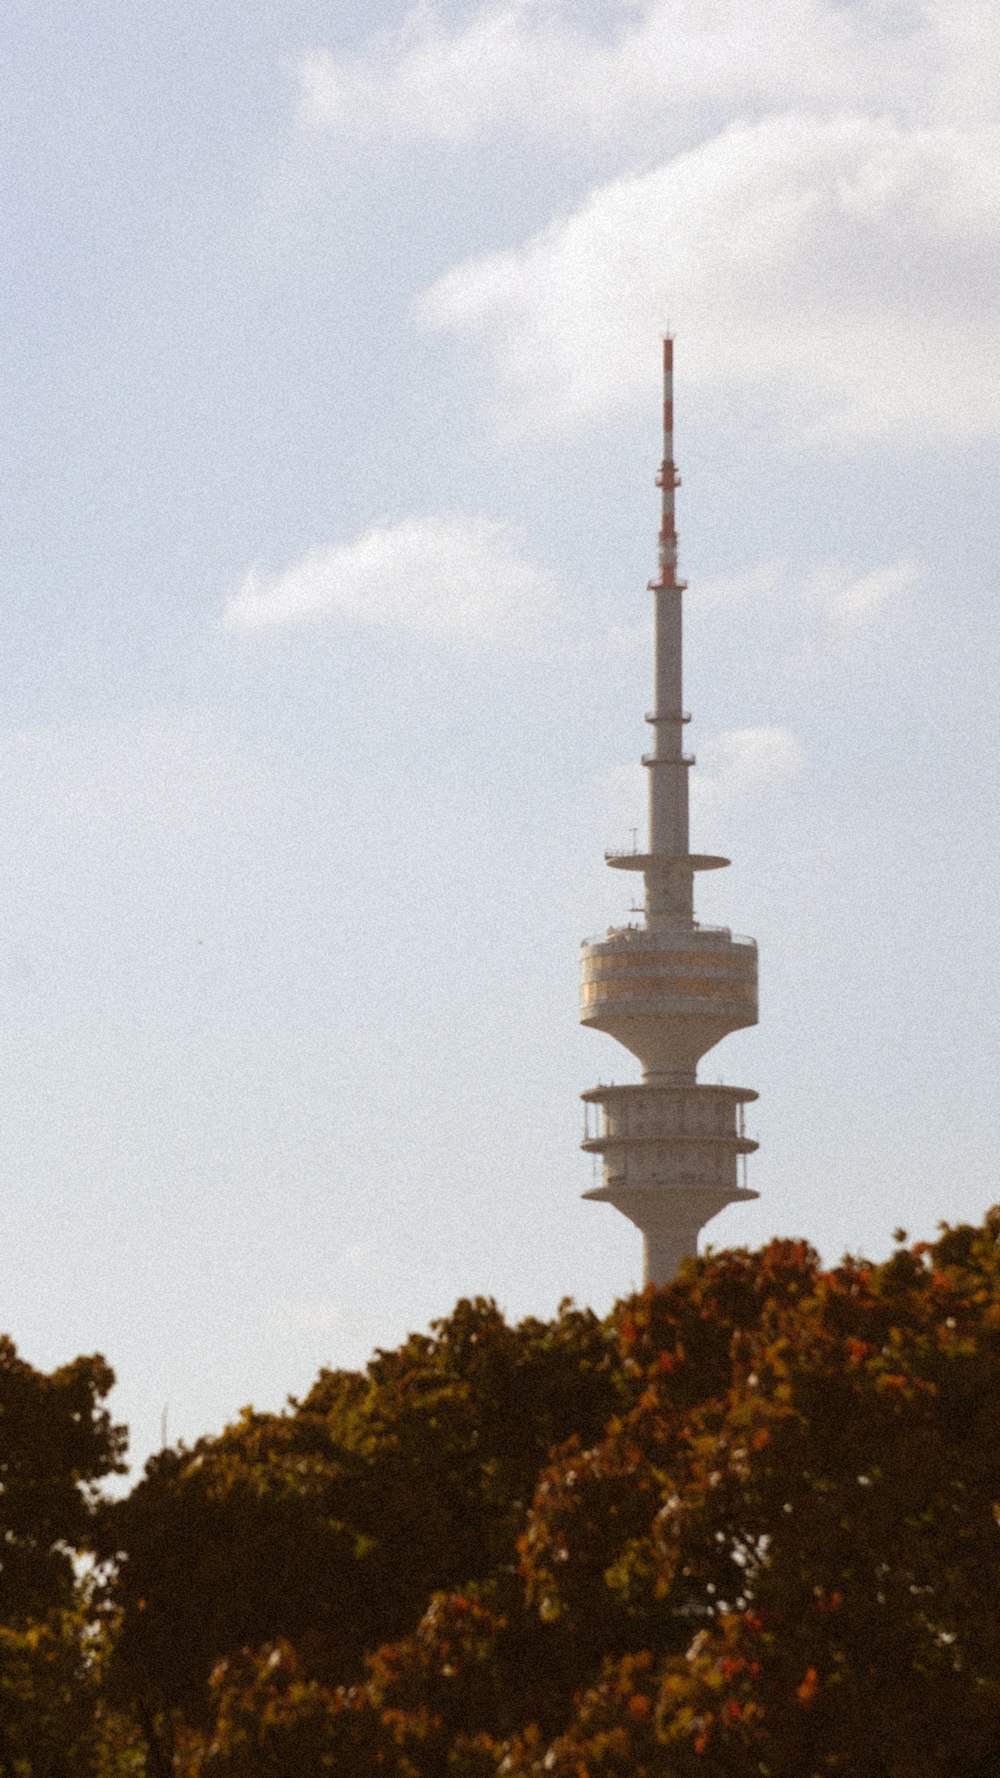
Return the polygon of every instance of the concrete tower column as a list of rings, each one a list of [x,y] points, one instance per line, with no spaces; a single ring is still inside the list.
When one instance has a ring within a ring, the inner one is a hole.
[[[644,1283],[659,1287],[671,1281],[676,1275],[683,1260],[697,1252],[697,1240],[701,1225],[696,1220],[685,1226],[672,1217],[660,1222],[648,1221],[643,1229],[643,1251]]]

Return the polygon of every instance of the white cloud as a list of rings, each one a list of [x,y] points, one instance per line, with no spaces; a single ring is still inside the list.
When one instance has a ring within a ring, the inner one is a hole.
[[[700,812],[734,804],[800,776],[806,766],[806,755],[797,737],[787,727],[761,726],[724,731],[706,741],[699,750],[698,768],[692,775],[691,793],[693,808]]]
[[[770,560],[739,574],[704,578],[692,582],[685,604],[693,614],[702,615],[748,603],[755,603],[771,597],[781,589],[784,577],[784,564]]]
[[[829,631],[835,639],[842,640],[870,628],[884,607],[915,587],[921,576],[920,565],[914,557],[910,556],[865,572],[845,565],[829,564],[817,568],[807,579],[804,593],[824,614]]]
[[[509,427],[549,427],[608,415],[643,397],[655,381],[656,338],[666,314],[681,333],[679,371],[687,385],[713,391],[725,402],[741,391],[777,411],[789,434],[937,443],[993,434],[1000,425],[1000,382],[995,371],[1000,243],[1000,138],[995,131],[966,135],[948,127],[907,130],[887,120],[845,116],[824,122],[800,113],[732,127],[651,171],[616,179],[594,190],[576,210],[515,251],[491,254],[453,267],[424,295],[418,314],[427,325],[479,339],[493,358],[503,392],[501,417]]]
[[[254,630],[329,621],[360,627],[473,641],[516,640],[539,625],[556,603],[555,579],[523,556],[510,525],[484,517],[432,516],[378,525],[352,542],[310,552],[290,567],[270,578],[253,569],[226,607],[223,622],[231,630]]]
[[[693,616],[702,616],[746,604],[757,605],[776,600],[786,605],[799,604],[815,615],[828,640],[840,642],[872,629],[885,609],[918,586],[922,573],[920,562],[911,554],[892,562],[865,568],[855,563],[832,561],[820,563],[798,575],[787,564],[770,560],[738,574],[693,581],[685,601]]]
[[[455,31],[449,32],[431,7],[419,6],[396,33],[375,40],[364,55],[338,58],[322,50],[304,56],[299,63],[300,119],[309,127],[341,134],[397,138],[415,136],[455,143],[463,141],[514,116],[523,120],[544,109],[556,68],[569,62],[580,79],[597,46],[584,34],[533,16],[527,6],[515,5],[483,9]]]
[[[359,54],[337,57],[321,50],[303,57],[298,66],[301,120],[309,127],[353,136],[422,137],[457,143],[510,122],[529,133],[571,142],[622,139],[639,145],[717,126],[724,115],[752,116],[801,104],[821,113],[857,106],[927,122],[997,118],[998,14],[989,0],[940,0],[934,4],[904,4],[899,0],[858,0],[848,7],[828,0],[761,0],[751,8],[742,0],[659,0],[606,6],[604,31],[581,28],[570,8],[517,0],[482,7],[451,26],[424,0],[396,30],[380,34]]]
[[[593,189],[574,211],[516,250],[454,266],[425,296],[418,311],[428,325],[481,339],[499,374],[501,419],[508,430],[558,425],[613,413],[653,387],[655,337],[668,316],[682,335],[682,377],[726,401],[743,390],[778,411],[789,432],[906,440],[923,432],[943,441],[989,436],[1000,424],[1000,391],[994,365],[1000,225],[1000,12],[990,0],[797,0],[608,0],[587,25],[557,0],[498,0],[453,19],[422,0],[397,29],[384,32],[350,57],[316,51],[300,61],[301,118],[310,129],[363,136],[422,137],[458,144],[501,126],[582,149],[608,144],[644,167]]]

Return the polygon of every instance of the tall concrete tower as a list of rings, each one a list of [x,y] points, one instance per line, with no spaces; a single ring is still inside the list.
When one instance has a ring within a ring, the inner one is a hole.
[[[693,875],[727,866],[723,857],[690,853],[687,775],[695,760],[683,748],[682,641],[682,598],[685,582],[678,580],[674,498],[680,481],[673,459],[673,340],[664,339],[663,460],[656,484],[663,489],[658,578],[648,584],[654,596],[654,709],[646,717],[653,734],[653,750],[642,758],[648,773],[648,849],[605,856],[610,867],[643,875],[644,923],[617,927],[582,946],[581,1023],[613,1036],[642,1062],[642,1084],[599,1086],[583,1094],[586,1112],[584,1150],[603,1156],[603,1184],[583,1196],[612,1204],[643,1231],[645,1282],[659,1285],[673,1277],[683,1257],[696,1253],[699,1229],[728,1204],[758,1197],[739,1182],[738,1170],[757,1145],[744,1134],[744,1106],[758,1097],[752,1089],[697,1083],[697,1062],[728,1033],[757,1023],[757,951],[755,942],[697,922],[693,914]]]

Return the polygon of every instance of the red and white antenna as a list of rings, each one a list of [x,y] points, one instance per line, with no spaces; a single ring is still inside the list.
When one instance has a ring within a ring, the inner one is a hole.
[[[667,334],[663,341],[663,459],[656,480],[662,491],[659,543],[659,581],[650,585],[662,587],[675,587],[678,583],[676,578],[677,558],[677,536],[675,520],[675,491],[680,484],[673,453],[673,336]]]

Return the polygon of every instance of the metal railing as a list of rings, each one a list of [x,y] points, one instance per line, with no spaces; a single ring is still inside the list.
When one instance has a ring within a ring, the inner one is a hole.
[[[581,940],[581,947],[605,944],[626,934],[634,934],[639,937],[626,939],[626,944],[634,944],[636,949],[652,949],[669,948],[670,928],[650,928],[631,921],[622,926],[609,927],[603,934]],[[728,937],[734,946],[757,950],[757,941],[750,936],[736,933],[726,927],[697,922],[690,925],[679,926],[676,930],[692,937],[707,935]],[[640,936],[643,942],[638,942]]]

